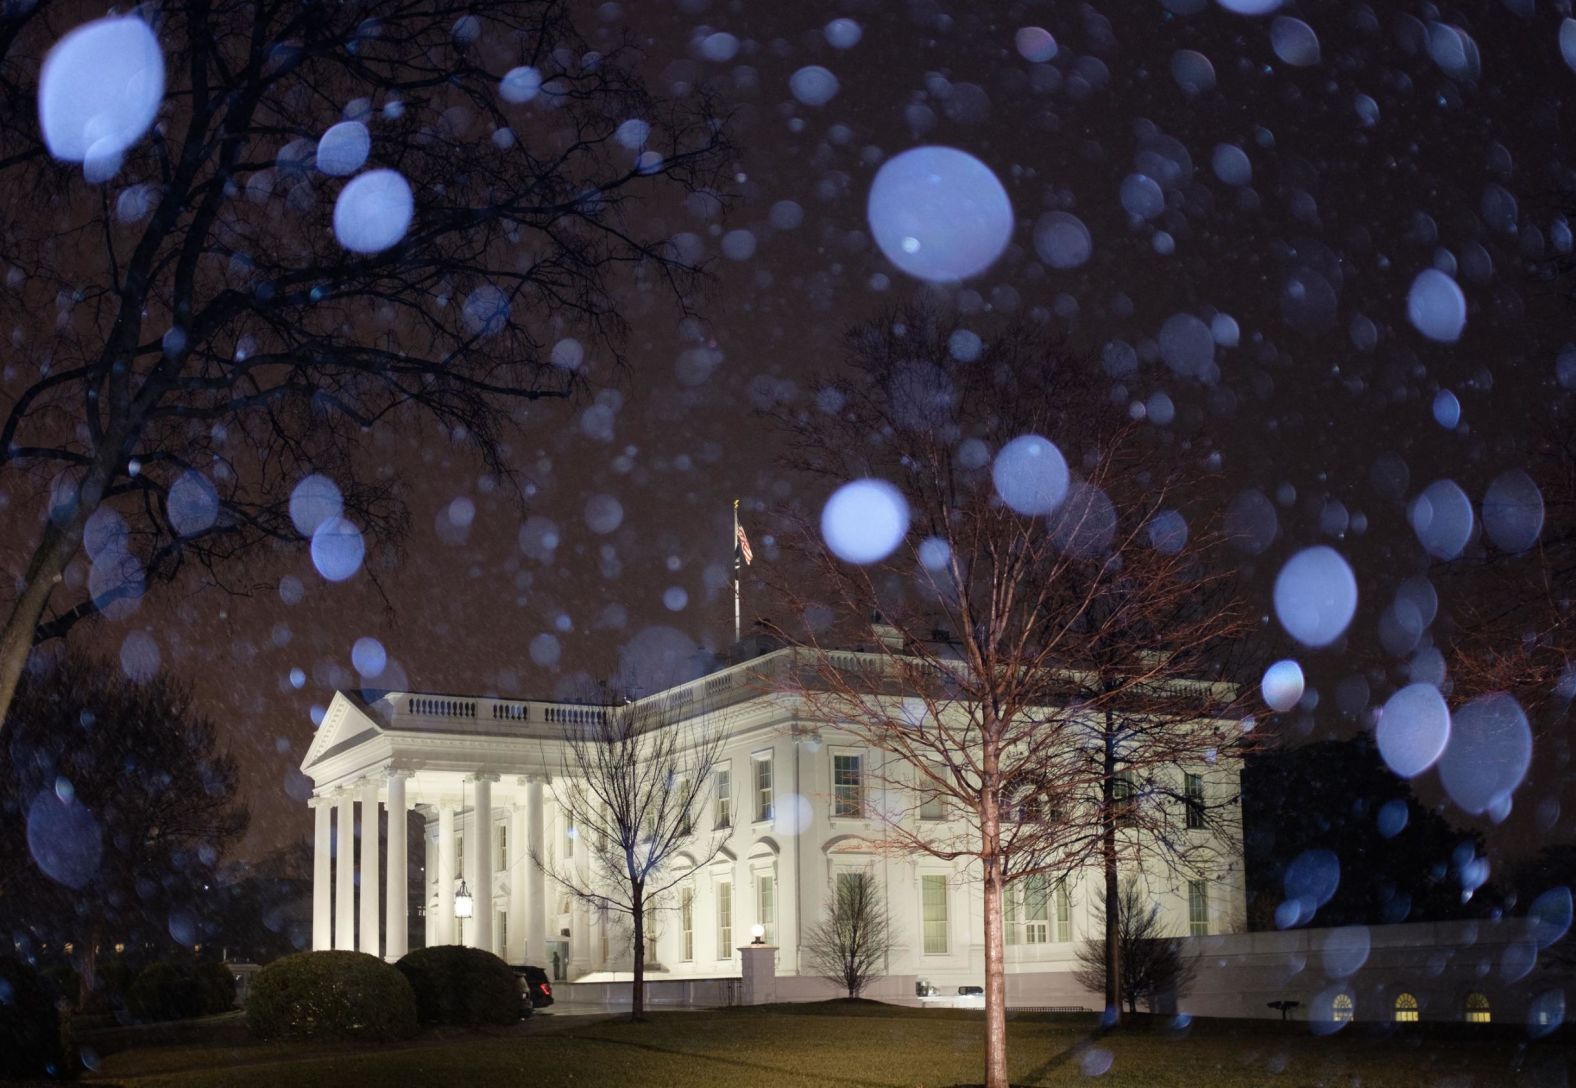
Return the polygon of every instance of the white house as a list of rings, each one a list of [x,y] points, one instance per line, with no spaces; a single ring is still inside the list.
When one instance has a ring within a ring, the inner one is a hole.
[[[420,903],[420,937],[428,944],[459,943],[489,948],[512,963],[540,963],[560,979],[603,979],[627,967],[629,942],[620,926],[572,900],[531,858],[573,859],[576,840],[553,801],[552,776],[563,773],[562,730],[605,710],[576,703],[392,692],[370,702],[336,693],[301,767],[315,785],[314,948],[354,948],[394,960],[406,951],[410,903]],[[738,976],[740,952],[758,924],[777,951],[778,994],[782,999],[832,997],[831,985],[810,976],[801,958],[805,934],[819,917],[839,871],[869,870],[881,883],[896,941],[882,995],[913,995],[916,980],[928,980],[944,993],[983,982],[982,891],[963,864],[883,854],[869,844],[882,830],[857,797],[873,756],[833,723],[811,720],[802,701],[772,683],[796,651],[777,650],[645,698],[665,700],[682,715],[716,714],[727,738],[697,835],[723,841],[715,860],[698,870],[658,918],[653,978],[698,979]],[[1091,936],[1097,872],[1072,874],[1063,892],[1047,897],[1016,895],[1008,916],[1009,1003],[1022,1006],[1096,1006],[1099,1001],[1071,979],[1076,943]],[[1240,932],[1246,918],[1240,842],[1218,843],[1219,865],[1203,879],[1152,871],[1146,878],[1173,934],[1201,936]],[[425,822],[425,857],[407,867],[405,836],[389,835],[382,875],[376,837],[366,835],[359,850],[331,844],[354,842],[357,803],[364,828],[377,828],[380,811],[398,829],[413,809]],[[1223,761],[1199,767],[1187,787],[1236,797],[1237,766]],[[461,881],[475,896],[474,918],[455,918],[455,892]],[[917,809],[907,819],[947,819],[940,805]],[[407,873],[419,873],[419,896],[407,886]]]

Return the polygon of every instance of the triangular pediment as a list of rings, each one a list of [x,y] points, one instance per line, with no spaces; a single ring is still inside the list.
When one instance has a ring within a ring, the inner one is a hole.
[[[379,723],[343,691],[336,691],[301,765],[302,771],[310,775],[310,768],[336,751],[360,744],[366,739],[380,735],[383,731]]]

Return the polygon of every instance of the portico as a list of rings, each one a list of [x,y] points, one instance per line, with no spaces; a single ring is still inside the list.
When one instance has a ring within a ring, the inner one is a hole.
[[[533,708],[523,703],[477,699],[441,699],[400,693],[367,704],[343,692],[335,695],[302,768],[314,780],[313,949],[359,950],[394,962],[408,951],[412,902],[424,919],[421,928],[426,944],[458,943],[491,950],[513,964],[549,961],[547,877],[540,863],[547,840],[549,765],[558,763],[559,717],[582,708],[536,707],[537,730],[530,728]],[[411,866],[407,845],[412,811],[424,818],[423,852]],[[455,898],[462,888],[474,901],[470,918],[456,918]]]

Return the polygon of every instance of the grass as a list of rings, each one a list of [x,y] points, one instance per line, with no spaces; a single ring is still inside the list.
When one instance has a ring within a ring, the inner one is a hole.
[[[978,1013],[830,1002],[707,1012],[658,1012],[640,1025],[605,1017],[540,1016],[514,1027],[490,1032],[433,1034],[409,1044],[355,1048],[342,1044],[277,1044],[155,1045],[104,1057],[95,1080],[140,1088],[195,1086],[334,1088],[368,1084],[383,1088],[439,1088],[512,1084],[649,1088],[901,1088],[977,1084],[981,1078],[982,1021]],[[1199,1022],[1180,1033],[1159,1022],[1100,1036],[1090,1016],[1027,1015],[1009,1022],[1009,1052],[1014,1083],[1026,1085],[1089,1083],[1164,1088],[1232,1088],[1251,1085],[1369,1088],[1564,1084],[1571,1048],[1562,1042],[1527,1046],[1513,1036],[1465,1038],[1464,1032],[1380,1036],[1353,1028],[1332,1037],[1314,1037],[1303,1024]]]

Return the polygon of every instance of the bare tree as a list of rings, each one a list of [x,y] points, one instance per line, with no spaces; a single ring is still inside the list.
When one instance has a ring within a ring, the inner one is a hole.
[[[908,516],[907,534],[887,559],[863,565],[842,560],[806,518],[795,535],[812,574],[777,587],[801,623],[783,634],[803,647],[803,664],[786,683],[821,721],[835,722],[885,761],[871,776],[885,803],[883,849],[965,863],[984,886],[987,1086],[1007,1085],[1003,903],[1009,885],[1033,876],[1060,879],[1091,860],[1136,861],[1144,851],[1170,851],[1198,864],[1214,844],[1208,837],[1175,834],[1201,811],[1228,809],[1234,795],[1190,796],[1187,813],[1163,802],[1188,793],[1186,780],[1162,781],[1165,767],[1228,758],[1242,731],[1230,718],[1240,692],[1217,681],[1220,648],[1251,621],[1210,559],[1219,539],[1200,516],[1190,526],[1182,512],[1192,496],[1181,471],[1155,471],[1166,459],[1120,420],[1109,424],[1083,364],[1025,325],[964,326],[935,312],[909,307],[851,333],[848,369],[825,377],[814,408],[785,417],[796,467],[833,483],[874,476],[896,487]],[[1035,448],[1049,461],[1058,442],[1081,473],[1063,501],[1021,511],[1004,501],[994,483],[991,456],[1024,436],[1043,436]],[[866,654],[847,653],[852,643],[871,641],[866,616],[881,617]],[[921,819],[925,807],[945,809],[946,819]],[[808,596],[803,585],[825,586],[826,598]]]
[[[1141,1000],[1154,1012],[1160,995],[1182,996],[1197,976],[1196,959],[1184,953],[1181,939],[1168,932],[1159,905],[1139,880],[1129,878],[1122,880],[1115,917],[1108,904],[1103,901],[1096,906],[1096,927],[1104,932],[1116,932],[1120,948],[1120,995],[1130,1013],[1136,1013]],[[1100,993],[1107,988],[1108,960],[1104,936],[1082,942],[1075,953],[1080,966],[1073,976],[1087,988]]]
[[[810,969],[846,991],[849,999],[858,999],[870,983],[886,974],[888,957],[893,943],[886,906],[873,874],[860,871],[838,874],[825,908],[825,916],[805,936],[804,945]]]
[[[725,737],[712,715],[694,712],[668,694],[619,705],[587,709],[584,723],[564,726],[562,771],[551,785],[557,803],[583,847],[575,859],[531,858],[568,892],[595,909],[628,920],[632,933],[633,971],[631,1019],[642,1019],[649,922],[671,891],[717,857],[724,841],[720,836],[709,839],[697,834],[702,807]]]
[[[617,370],[630,309],[667,299],[687,314],[699,270],[668,243],[661,216],[689,192],[713,193],[729,165],[722,125],[704,89],[665,99],[646,90],[630,40],[608,31],[593,44],[578,35],[567,0],[388,0],[317,4],[286,0],[184,0],[141,8],[163,51],[165,92],[155,122],[106,182],[88,183],[80,166],[49,157],[34,101],[42,58],[83,11],[60,0],[37,0],[0,9],[0,173],[10,206],[0,222],[0,258],[9,270],[0,315],[12,335],[12,362],[0,378],[0,484],[12,499],[6,550],[19,558],[0,630],[0,715],[9,703],[30,647],[97,613],[131,608],[146,586],[192,568],[232,592],[250,588],[227,562],[268,542],[295,542],[328,512],[339,536],[396,540],[407,524],[392,471],[362,451],[368,430],[420,427],[472,448],[495,476],[511,483],[510,442],[534,401],[570,396],[588,373]],[[336,237],[336,200],[351,181],[320,160],[319,137],[340,120],[361,124],[370,138],[368,165],[394,170],[410,187],[415,212],[403,237],[372,253]],[[338,492],[304,524],[289,508],[293,486],[313,472],[330,477]],[[86,536],[87,577],[65,578]]]

